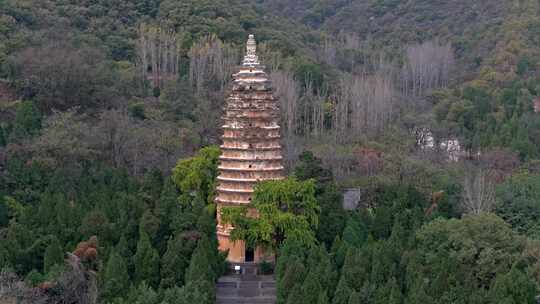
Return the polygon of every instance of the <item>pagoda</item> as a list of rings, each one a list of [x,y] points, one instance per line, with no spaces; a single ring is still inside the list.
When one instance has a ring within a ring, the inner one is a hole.
[[[250,204],[256,183],[260,181],[283,179],[284,173],[280,141],[279,108],[277,99],[273,96],[270,82],[256,54],[256,43],[253,35],[249,35],[245,56],[238,72],[234,74],[231,93],[226,100],[223,118],[224,122],[219,169],[218,184],[216,191],[216,199],[218,219],[217,232],[220,251],[228,251],[228,261],[232,263],[239,263],[260,262],[267,258],[262,248],[247,248],[244,241],[231,241],[230,236],[233,227],[221,221],[221,211],[223,207],[245,206]]]

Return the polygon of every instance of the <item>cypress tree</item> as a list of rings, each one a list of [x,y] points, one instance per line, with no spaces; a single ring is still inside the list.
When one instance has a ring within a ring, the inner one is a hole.
[[[367,238],[367,231],[360,222],[358,218],[354,216],[350,216],[348,220],[343,232],[343,235],[342,239],[344,243],[345,241],[349,246],[353,246],[359,248],[364,244]]]
[[[319,281],[319,277],[315,271],[310,271],[307,276],[301,287],[301,292],[303,296],[303,303],[309,304],[316,303],[318,299],[319,293],[322,288],[321,284]]]
[[[116,245],[116,250],[119,255],[125,259],[130,259],[132,256],[133,255],[129,248],[127,240],[125,236],[126,235],[122,235],[119,241],[117,247]]]
[[[154,244],[158,243],[156,242],[158,234],[161,224],[160,219],[153,214],[151,210],[146,210],[143,214],[140,220],[140,228],[149,236],[153,243]]]
[[[1,195],[0,198],[0,228],[3,227],[7,226],[9,222],[9,218],[8,209],[3,197]]]
[[[141,231],[139,240],[137,244],[137,250],[134,256],[135,272],[135,276],[136,282],[140,283],[146,281],[149,285],[153,286],[157,286],[159,278],[159,256],[157,251],[153,248],[148,235],[143,231]]]
[[[346,283],[352,288],[356,290],[360,290],[363,286],[364,282],[368,279],[371,272],[372,261],[371,260],[371,246],[365,246],[360,249],[356,249],[352,248],[348,251],[342,271],[342,276],[346,279]]]
[[[339,236],[336,236],[332,245],[331,250],[331,255],[335,265],[339,270],[343,267],[346,255],[349,249],[349,245],[345,242],[343,242]]]
[[[58,239],[54,235],[51,239],[51,243],[46,247],[43,263],[44,274],[48,273],[54,265],[59,265],[63,264],[64,260],[64,255],[62,247]]]
[[[41,128],[42,116],[39,110],[32,101],[24,101],[17,106],[13,128],[13,132],[17,138],[22,138],[29,135],[35,135]]]
[[[7,143],[7,137],[5,133],[6,133],[1,125],[0,126],[0,147],[2,147],[6,145]]]
[[[280,254],[276,264],[275,270],[276,278],[278,285],[283,278],[292,261],[303,257],[302,253],[304,250],[303,246],[295,240],[291,238],[284,241],[283,245],[280,249]]]
[[[347,285],[345,277],[344,278],[343,274],[337,286],[332,303],[333,304],[348,304],[349,299],[351,294],[354,291]]]
[[[397,283],[397,280],[393,277],[392,279],[388,281],[385,288],[386,292],[390,292],[388,300],[386,303],[389,304],[398,304],[402,303],[402,297],[403,299],[402,293]]]
[[[189,283],[181,288],[177,287],[169,288],[163,291],[164,295],[161,304],[199,304],[213,304],[209,297],[209,290],[205,289],[202,285]]]
[[[198,281],[187,282],[185,287],[188,301],[190,301],[185,304],[192,304],[196,303],[205,304],[214,304],[216,300],[215,297],[215,285],[213,281],[205,280],[196,280]]]
[[[421,282],[417,282],[409,292],[408,298],[407,299],[406,304],[415,304],[419,303],[428,304],[434,303],[433,300],[426,292],[424,284]]]
[[[324,291],[320,292],[318,297],[317,304],[328,304],[330,303],[328,297],[327,292],[326,290],[322,290]]]
[[[192,282],[193,283],[199,280],[208,281],[214,282],[214,275],[211,262],[208,257],[208,252],[206,251],[206,247],[205,242],[201,239],[198,243],[197,247],[193,253],[190,262],[189,266],[186,271],[185,280],[186,283]]]
[[[348,304],[360,304],[362,303],[360,294],[358,292],[354,292],[354,290],[350,295],[349,299],[347,303]]]
[[[136,290],[136,296],[135,301],[130,302],[132,303],[149,304],[158,304],[160,303],[159,299],[160,297],[158,293],[150,286],[144,282],[142,282]]]
[[[302,293],[302,289],[300,284],[296,284],[292,290],[291,291],[287,299],[286,304],[302,304],[307,303],[309,302],[304,301],[304,294]]]
[[[129,277],[127,269],[127,265],[123,257],[114,249],[112,249],[107,262],[103,282],[104,280],[103,292],[104,296],[109,300],[113,300],[114,298],[121,297],[129,287]]]
[[[178,235],[168,241],[167,250],[163,256],[161,266],[161,288],[167,288],[184,285],[186,269],[190,264],[190,260],[189,258],[192,254],[194,245],[192,241],[186,240]]]
[[[155,214],[160,220],[161,225],[162,225],[160,233],[163,235],[167,235],[171,233],[171,224],[173,219],[179,211],[180,207],[178,203],[178,192],[171,178],[166,180],[164,185],[158,201],[157,201],[155,210]]]
[[[303,281],[305,269],[304,265],[297,259],[299,258],[294,258],[290,263],[286,269],[282,279],[277,282],[277,295],[278,303],[285,303],[289,296],[289,293],[298,285]],[[298,291],[301,292],[301,290]]]
[[[308,259],[308,268],[315,273],[320,284],[322,289],[331,290],[335,290],[337,283],[338,279],[338,275],[337,270],[330,256],[327,252],[323,245],[315,247],[311,252],[313,252]]]

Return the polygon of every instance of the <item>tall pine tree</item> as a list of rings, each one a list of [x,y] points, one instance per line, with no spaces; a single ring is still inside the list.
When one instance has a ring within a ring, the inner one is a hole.
[[[62,265],[64,262],[64,253],[60,242],[57,237],[53,236],[51,239],[51,243],[46,247],[43,263],[43,267],[44,273],[48,273],[54,265]]]
[[[129,278],[126,261],[124,259],[117,251],[116,249],[112,249],[107,262],[103,279],[103,293],[104,297],[110,301],[116,298],[123,296],[128,288],[130,283]]]
[[[159,279],[159,263],[160,261],[158,253],[152,246],[149,236],[145,232],[141,230],[139,240],[137,244],[137,250],[134,256],[135,272],[135,276],[136,282],[140,283],[146,281],[149,285],[153,286],[157,286]]]

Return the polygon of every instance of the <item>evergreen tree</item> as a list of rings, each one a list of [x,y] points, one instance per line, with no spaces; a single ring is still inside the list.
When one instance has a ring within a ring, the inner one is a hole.
[[[184,239],[179,235],[176,236],[168,241],[167,251],[165,253],[162,258],[161,271],[161,288],[167,288],[184,285],[184,277],[187,268],[190,264],[190,259],[196,242],[190,240]]]
[[[356,292],[352,292],[350,295],[349,299],[347,303],[350,304],[360,304],[362,303],[360,293]]]
[[[293,239],[287,239],[282,246],[279,251],[280,254],[275,267],[276,281],[279,283],[281,281],[285,274],[292,261],[299,260],[303,259],[303,253],[305,250],[301,243]]]
[[[140,220],[140,226],[144,231],[150,238],[153,244],[156,244],[158,240],[157,239],[158,234],[160,227],[161,224],[159,218],[155,216],[151,210],[146,210],[143,214]]]
[[[162,240],[166,240],[166,236],[173,234],[172,229],[172,225],[173,219],[180,211],[180,206],[178,203],[178,193],[174,184],[171,178],[168,178],[165,182],[154,212],[155,216],[159,218],[160,226],[158,238]],[[159,251],[167,249],[161,247],[166,244],[160,244]]]
[[[353,291],[348,285],[344,276],[342,276],[337,286],[332,302],[332,304],[348,304],[350,296]]]
[[[329,170],[324,168],[320,159],[315,157],[311,151],[305,151],[298,156],[298,162],[294,169],[294,176],[300,180],[316,179],[318,185],[323,185],[327,183],[332,181],[332,172]]]
[[[337,283],[338,275],[334,265],[323,244],[319,246],[312,246],[309,252],[307,260],[307,269],[310,269],[308,276],[315,277],[320,284],[320,288],[328,290],[334,290]]]
[[[7,226],[9,222],[9,219],[8,208],[5,202],[4,197],[0,195],[0,228]]]
[[[112,300],[115,298],[121,297],[129,287],[129,277],[126,263],[123,257],[118,253],[116,249],[112,249],[107,262],[104,275],[103,282],[104,283],[103,290],[103,294],[107,300]]]
[[[123,302],[126,304],[160,304],[159,298],[159,294],[150,286],[143,281],[137,288],[132,288],[127,298],[128,300]]]
[[[121,235],[120,239],[116,248],[117,253],[125,260],[131,259],[132,255],[133,255],[130,249],[129,248],[127,240],[125,235]]]
[[[342,241],[340,237],[341,236],[336,236],[332,245],[331,250],[331,255],[334,263],[338,269],[341,269],[345,261],[345,260],[347,253],[350,249],[348,243]]]
[[[330,303],[328,297],[327,292],[328,291],[324,290],[319,293],[318,299],[316,303],[319,304],[328,304]]]
[[[366,230],[360,222],[357,216],[350,216],[344,229],[343,234],[342,241],[347,243],[350,246],[354,247],[359,248],[363,245],[367,238],[367,234]]]
[[[286,304],[304,304],[309,302],[305,301],[304,300],[304,295],[302,292],[301,284],[296,284],[289,294],[287,299]]]
[[[50,243],[46,248],[44,256],[43,265],[43,269],[45,274],[51,270],[54,265],[62,265],[64,262],[64,253],[61,245],[59,239],[53,236]]]
[[[163,188],[164,181],[162,173],[159,169],[153,168],[145,173],[144,178],[142,182],[141,189],[146,197],[148,197],[153,201],[158,201]]]
[[[177,287],[165,289],[163,299],[161,304],[192,304],[196,303],[207,304],[214,304],[213,302],[209,302],[209,296],[208,296],[211,291],[190,283],[185,286],[181,288]]]
[[[408,238],[409,236],[402,223],[399,218],[396,218],[393,226],[391,235],[389,239],[392,244],[399,249],[403,249],[407,244]]]
[[[375,303],[399,304],[401,303],[402,299],[402,295],[396,280],[393,276],[392,278],[385,283],[386,284],[379,285],[376,291],[375,299]]]
[[[513,150],[517,151],[522,159],[527,160],[538,155],[538,148],[530,141],[529,134],[529,130],[523,125],[519,124],[517,131],[510,144]]]
[[[156,17],[158,11],[159,5],[159,1],[151,0],[139,0],[135,2],[136,4],[136,8],[139,13],[143,15],[146,15],[152,17]]]
[[[316,271],[312,270],[308,274],[301,287],[301,292],[303,300],[304,301],[300,303],[312,304],[317,302],[319,295],[319,291],[323,289],[319,280],[320,279]]]
[[[193,253],[190,262],[189,266],[186,272],[185,279],[186,283],[192,282],[193,283],[200,280],[213,282],[215,277],[212,266],[212,262],[209,258],[209,252],[205,242],[202,238],[198,243],[197,247]]]
[[[130,250],[129,245],[127,239],[125,235],[122,235],[116,247],[116,251],[123,259],[126,264],[127,270],[128,273],[130,277],[134,277],[135,275],[134,263],[133,258],[133,252]]]
[[[148,235],[143,231],[141,231],[139,240],[137,244],[137,250],[134,256],[135,272],[135,276],[136,282],[141,282],[145,281],[151,286],[156,286],[159,281],[159,261],[160,263],[158,252],[153,248]]]
[[[421,303],[430,304],[434,304],[437,302],[434,302],[432,298],[427,294],[426,289],[426,285],[423,281],[422,278],[418,278],[419,281],[415,284],[413,286],[411,290],[409,290],[408,296],[406,302],[406,304],[414,304]],[[474,303],[476,302],[471,302]]]
[[[289,297],[292,290],[297,286],[298,292],[301,292],[301,286],[300,282],[303,282],[305,274],[305,267],[302,263],[298,258],[294,258],[289,261],[289,263],[281,280],[278,280],[277,285],[277,303],[286,303]]]
[[[336,235],[341,235],[346,221],[346,214],[342,204],[342,196],[340,192],[333,183],[333,178],[331,170],[324,168],[321,160],[315,157],[311,151],[305,151],[299,156],[299,160],[294,169],[294,176],[302,181],[312,179],[316,180],[316,196],[321,208],[319,219],[320,224],[317,230],[317,236],[318,240],[324,242],[329,248]]]
[[[342,269],[342,276],[346,279],[346,283],[352,288],[356,290],[360,290],[368,279],[371,273],[372,257],[372,251],[371,246],[365,246],[360,249],[351,249],[347,254],[344,265]]]
[[[6,132],[5,132],[3,127],[0,124],[0,147],[2,147],[6,145],[7,143],[7,137]]]
[[[213,304],[216,302],[215,297],[215,285],[214,281],[204,280],[199,280],[195,281],[187,282],[186,287],[186,292],[189,302],[185,303],[188,304],[198,303],[205,304]]]
[[[384,303],[391,304],[401,304],[402,302],[402,293],[397,283],[397,281],[394,277],[390,280],[389,280],[384,289],[386,293],[390,292],[389,293],[388,301]]]
[[[490,298],[492,303],[517,304],[535,304],[536,288],[535,283],[521,271],[515,267],[506,274],[499,274],[496,279],[493,286],[490,291]]]
[[[25,101],[20,103],[17,107],[13,127],[13,134],[18,138],[22,138],[26,136],[36,135],[41,128],[42,116],[39,110],[36,106],[32,101]]]
[[[319,220],[319,225],[317,229],[317,239],[322,242],[328,247],[330,247],[336,235],[341,235],[346,224],[347,218],[347,214],[343,208],[343,198],[342,194],[334,184],[324,185],[322,189],[316,192],[316,197],[321,209]]]

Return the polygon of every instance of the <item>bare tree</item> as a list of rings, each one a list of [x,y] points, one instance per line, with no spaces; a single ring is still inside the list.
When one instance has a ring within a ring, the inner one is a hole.
[[[105,104],[109,105],[116,101],[116,97],[110,90],[111,84],[114,80],[109,72],[111,68],[106,64],[105,54],[100,49],[87,47],[77,48],[64,42],[56,42],[37,47],[30,47],[15,53],[10,58],[11,62],[19,73],[18,80],[22,86],[24,94],[23,98],[31,97],[44,112],[48,112],[52,109],[59,109],[64,110],[75,106],[88,107],[94,107]]]
[[[131,118],[125,112],[118,110],[109,110],[101,113],[99,122],[97,128],[96,145],[101,146],[101,150],[105,152],[106,157],[113,166],[118,167],[124,166],[126,161],[126,156],[129,152],[128,144],[132,136],[131,131],[133,130]]]
[[[297,131],[298,133],[298,121],[299,117],[298,112],[298,106],[300,95],[299,88],[296,80],[290,72],[282,71],[273,71],[270,74],[275,96],[279,98],[281,115],[281,121],[280,125],[282,129],[283,143],[283,150],[285,162],[287,166],[293,161],[295,160],[299,149]]]
[[[60,295],[55,295],[53,299],[53,303],[68,303],[91,304],[96,304],[98,296],[97,281],[97,275],[95,271],[87,268],[77,256],[71,253],[67,253],[66,263],[69,269],[63,273],[58,279],[56,283],[62,292]]]
[[[260,42],[257,46],[257,54],[261,63],[263,61],[267,70],[272,72],[276,72],[283,69],[284,62],[283,55],[280,51],[274,49],[268,44],[264,42]]]
[[[276,97],[279,98],[281,114],[281,126],[288,137],[296,133],[298,126],[297,127],[298,112],[299,88],[296,80],[290,72],[280,71],[275,71],[270,74],[270,76]]]
[[[197,94],[201,95],[209,86],[217,84],[217,89],[222,91],[229,80],[238,62],[238,53],[236,49],[224,43],[218,39],[216,35],[209,35],[196,42],[189,51],[190,63],[190,81]]]
[[[164,80],[171,80],[176,78],[178,73],[179,61],[181,49],[182,35],[169,27],[161,25],[154,25],[142,23],[139,27],[138,33],[139,37],[136,44],[136,49],[139,69],[143,80],[151,80],[153,87],[162,87]]]
[[[67,252],[67,258],[65,261],[68,269],[62,273],[58,279],[53,282],[49,282],[43,283],[39,286],[34,288],[27,286],[25,282],[21,280],[15,274],[5,271],[0,272],[0,302],[3,303],[3,299],[10,303],[10,299],[14,299],[13,303],[30,304],[63,303],[96,304],[98,299],[97,278],[97,274],[92,270],[87,268],[76,255]],[[54,288],[55,292],[49,292]]]
[[[362,46],[360,38],[357,34],[341,31],[334,37],[326,37],[323,41],[320,48],[316,51],[318,59],[332,66],[338,66],[346,70],[354,70],[357,58],[354,51],[360,50]]]
[[[180,135],[180,129],[172,123],[162,121],[159,117],[142,121],[130,117],[126,112],[115,110],[102,112],[101,120],[94,133],[97,134],[96,143],[106,153],[106,157],[114,166],[127,168],[135,175],[139,175],[144,174],[145,170],[151,168],[158,168],[164,171],[168,170],[177,158],[184,154],[182,138]]]
[[[49,303],[49,298],[44,291],[40,289],[27,286],[25,282],[20,279],[16,274],[5,270],[0,270],[0,303],[4,303],[1,301],[6,301],[7,304],[11,303],[32,304],[44,304]]]
[[[76,114],[77,108],[74,108],[64,112],[54,111],[52,115],[48,117],[45,122],[44,127],[38,139],[32,143],[35,157],[55,162],[62,162],[77,163],[82,160],[89,160],[94,159],[98,156],[99,152],[88,139],[91,135],[90,126],[84,122],[84,116]]]
[[[336,57],[338,49],[339,46],[332,40],[328,38],[324,40],[321,52],[322,53],[320,57],[322,57],[321,59],[328,64],[334,66],[336,65]]]
[[[231,76],[234,71],[239,59],[239,53],[237,49],[227,44],[222,43],[215,35],[210,35],[201,39],[193,45],[189,52],[190,62],[190,67],[189,78],[191,87],[194,92],[195,114],[199,128],[198,134],[209,144],[218,142],[218,134],[220,118],[222,110],[225,87],[229,82]]]
[[[374,75],[346,76],[340,80],[338,95],[336,100],[334,116],[334,130],[336,137],[342,140],[348,140],[346,134],[356,137],[366,134],[375,134],[383,130],[393,116],[395,99],[396,95],[391,75],[380,73]]]
[[[462,206],[464,212],[471,214],[479,214],[485,212],[489,212],[493,210],[495,204],[494,187],[485,171],[481,170],[468,170],[462,182],[463,189]]]
[[[441,44],[437,41],[429,41],[422,44],[409,46],[406,49],[406,63],[403,68],[402,75],[402,86],[403,94],[407,96],[418,96],[423,95],[426,91],[430,89],[448,86],[450,75],[450,70],[454,62],[454,57],[452,48],[450,43]]]
[[[491,181],[497,184],[502,182],[509,176],[514,172],[514,170],[518,169],[521,163],[518,153],[515,152],[508,149],[495,148],[495,149],[483,152],[479,157],[480,166],[485,169],[489,171],[489,177]]]

